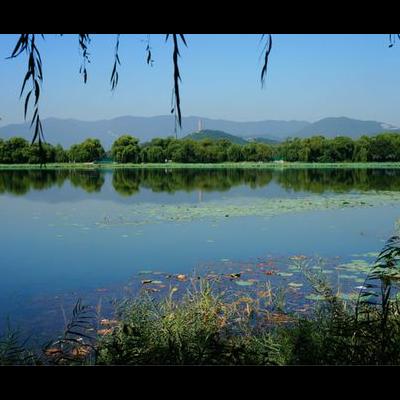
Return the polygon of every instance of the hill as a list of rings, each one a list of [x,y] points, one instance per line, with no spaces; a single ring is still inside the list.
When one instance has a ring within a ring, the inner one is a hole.
[[[230,142],[239,144],[243,145],[248,143],[248,141],[238,136],[232,135],[228,133],[222,131],[212,130],[203,130],[195,132],[194,132],[184,137],[183,139],[190,139],[198,141],[206,139],[216,140],[223,139],[229,140]]]

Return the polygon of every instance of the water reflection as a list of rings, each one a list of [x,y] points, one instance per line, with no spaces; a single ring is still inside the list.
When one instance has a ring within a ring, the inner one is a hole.
[[[133,196],[143,188],[158,192],[174,193],[180,191],[188,192],[197,191],[204,192],[227,191],[236,186],[247,186],[253,189],[265,187],[273,182],[288,191],[320,193],[329,192],[348,192],[354,190],[366,191],[371,190],[379,190],[398,191],[400,187],[400,170],[396,169],[287,169],[283,170],[221,169],[187,169],[183,170],[169,169],[118,169],[113,171],[97,170],[57,170],[46,169],[42,170],[0,170],[0,194],[5,193],[16,195],[24,195],[31,191],[38,191],[48,189],[54,186],[61,187],[68,181],[73,187],[80,188],[89,193],[101,191],[105,181],[105,175],[112,172],[112,187],[120,196]]]

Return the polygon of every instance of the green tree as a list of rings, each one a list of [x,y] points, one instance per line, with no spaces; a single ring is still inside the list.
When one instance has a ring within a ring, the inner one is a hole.
[[[371,138],[370,155],[372,161],[382,161],[380,162],[388,161],[392,161],[399,160],[400,151],[398,135],[389,133],[383,133]]]
[[[307,139],[305,139],[305,143],[307,143],[310,149],[309,156],[309,160],[307,161],[314,162],[324,162],[328,161],[329,156],[326,152],[327,148],[327,140],[324,136],[320,135],[318,135]]]
[[[59,144],[57,144],[54,149],[55,151],[55,157],[54,161],[57,163],[63,163],[68,162],[68,154],[66,150]]]
[[[133,137],[129,135],[123,135],[114,141],[111,150],[111,154],[114,161],[121,163],[137,163],[140,159],[140,150],[139,143],[138,139]]]
[[[12,163],[16,164],[21,163],[28,163],[28,154],[27,152],[30,145],[28,141],[22,138],[18,137],[14,137],[4,142],[4,161],[2,162],[8,163]]]
[[[33,144],[28,146],[24,150],[24,154],[26,159],[29,164],[41,164],[44,162],[51,163],[55,161],[55,149],[52,145],[45,143],[41,148],[37,142]]]
[[[9,156],[6,151],[5,141],[4,140],[0,138],[0,164],[2,164],[7,163]]]
[[[69,151],[69,160],[73,162],[92,162],[104,157],[105,151],[103,147],[98,139],[89,138],[80,144],[76,144],[72,146]]]
[[[227,160],[233,162],[238,162],[243,161],[244,158],[242,150],[242,146],[237,144],[231,144],[227,150]]]
[[[370,152],[371,140],[368,136],[362,135],[359,139],[355,141],[354,148],[353,157],[353,161],[358,162],[366,162],[370,160]]]
[[[343,136],[339,136],[328,142],[328,149],[327,153],[329,154],[330,161],[335,162],[346,162],[352,161],[354,150],[354,143],[352,139],[348,137]]]
[[[156,163],[161,163],[165,162],[165,153],[162,147],[161,146],[153,145],[147,147],[142,149],[142,160],[143,162]]]

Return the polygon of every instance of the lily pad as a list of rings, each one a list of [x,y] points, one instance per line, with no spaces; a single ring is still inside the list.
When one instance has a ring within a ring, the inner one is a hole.
[[[337,276],[341,279],[355,279],[359,278],[355,275],[347,275],[341,274]]]
[[[287,285],[294,288],[299,288],[303,286],[303,284],[301,283],[291,282]]]
[[[284,277],[288,277],[293,276],[293,273],[283,272],[278,272],[277,275]]]
[[[238,280],[240,281],[235,281],[236,284],[240,286],[250,286],[254,284],[254,282],[252,281],[248,281]]]

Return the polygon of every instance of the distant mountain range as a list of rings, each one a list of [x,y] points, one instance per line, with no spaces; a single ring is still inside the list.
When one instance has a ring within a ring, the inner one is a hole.
[[[295,136],[302,137],[307,137],[319,134],[331,137],[339,136],[339,135],[352,137],[353,138],[357,138],[363,135],[373,135],[384,131],[393,132],[400,132],[400,128],[380,122],[374,121],[363,121],[344,117],[334,118],[325,118],[302,128],[296,132]]]
[[[304,121],[287,121],[271,120],[248,122],[240,122],[212,119],[192,116],[182,118],[182,130],[178,132],[178,137],[181,138],[198,130],[198,124],[201,119],[203,129],[217,131],[240,137],[246,140],[269,141],[281,141],[288,137],[306,137],[319,134],[329,137],[334,137],[338,135],[344,135],[356,138],[364,134],[373,135],[385,131],[400,132],[400,128],[377,121],[363,121],[344,117],[328,118],[312,123]],[[174,129],[175,125],[173,116],[167,116],[144,117],[124,116],[108,120],[90,121],[83,121],[72,119],[47,118],[42,121],[45,137],[48,142],[54,144],[61,143],[64,147],[68,147],[75,143],[79,143],[89,137],[99,138],[105,148],[109,149],[116,138],[123,134],[129,134],[136,137],[142,142],[148,141],[155,137],[175,136]],[[0,138],[8,138],[14,136],[22,136],[30,141],[32,137],[32,132],[29,128],[29,123],[5,125],[0,128]]]

